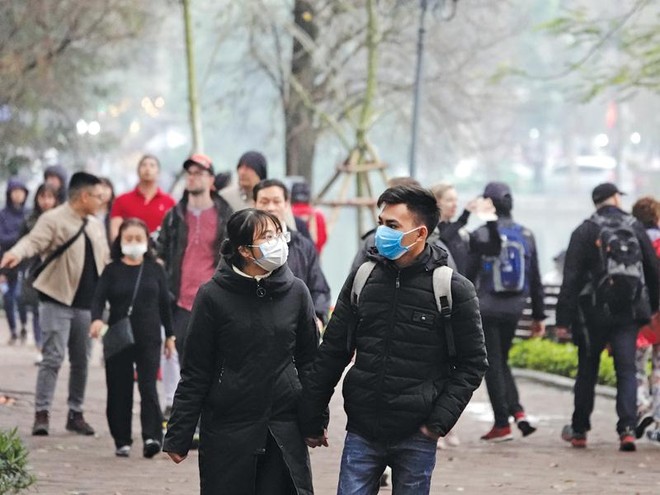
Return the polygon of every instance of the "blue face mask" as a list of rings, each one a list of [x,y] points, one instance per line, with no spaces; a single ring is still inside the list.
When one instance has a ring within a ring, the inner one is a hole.
[[[391,260],[396,260],[405,254],[414,243],[408,246],[402,246],[401,242],[404,236],[420,228],[413,229],[407,232],[401,232],[386,226],[382,225],[377,228],[375,235],[375,245],[379,253],[384,257]]]

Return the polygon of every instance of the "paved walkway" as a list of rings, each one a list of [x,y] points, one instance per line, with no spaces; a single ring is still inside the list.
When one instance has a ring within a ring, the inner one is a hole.
[[[521,378],[519,382],[522,399],[531,415],[539,424],[539,430],[530,437],[496,445],[484,445],[477,439],[491,427],[492,417],[484,387],[478,391],[456,428],[462,442],[459,447],[438,451],[437,466],[434,473],[432,493],[501,494],[660,494],[660,447],[644,440],[639,442],[637,453],[619,453],[615,431],[614,403],[611,398],[598,397],[588,449],[579,452],[559,440],[560,429],[570,415],[572,396],[570,392]],[[0,328],[0,394],[8,394],[18,399],[13,406],[0,406],[0,428],[18,427],[30,450],[30,461],[38,480],[36,492],[42,494],[183,494],[198,494],[197,454],[193,452],[184,463],[176,466],[163,454],[151,460],[142,458],[139,437],[139,406],[134,411],[136,451],[130,459],[116,459],[104,415],[106,391],[99,347],[96,343],[89,379],[86,416],[98,433],[93,437],[81,437],[64,431],[68,366],[63,368],[58,384],[49,437],[33,437],[29,435],[33,417],[34,384],[37,368],[32,364],[34,351],[30,346],[7,347],[5,343],[8,333],[3,321]],[[337,392],[331,405],[330,448],[311,451],[316,495],[330,495],[335,493],[345,423],[340,396]],[[388,488],[380,493],[391,493]]]

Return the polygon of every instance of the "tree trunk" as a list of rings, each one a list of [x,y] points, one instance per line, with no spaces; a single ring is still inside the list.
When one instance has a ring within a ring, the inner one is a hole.
[[[287,102],[284,107],[286,150],[286,169],[287,175],[302,175],[311,183],[312,169],[318,132],[314,125],[314,112],[303,103],[302,99],[296,91],[290,91]],[[294,37],[292,62],[291,67],[291,77],[295,78],[307,94],[313,94],[315,73],[310,53],[298,39]],[[296,0],[294,7],[294,19],[296,26],[312,40],[316,40],[318,30],[312,4],[309,0]]]

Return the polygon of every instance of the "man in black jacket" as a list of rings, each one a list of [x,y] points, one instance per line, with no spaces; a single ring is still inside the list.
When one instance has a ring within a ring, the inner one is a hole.
[[[508,363],[509,351],[527,299],[531,296],[532,306],[532,336],[542,336],[544,332],[544,295],[538,263],[538,256],[534,236],[530,230],[515,222],[512,217],[513,200],[511,191],[507,183],[491,182],[485,188],[483,196],[492,200],[497,214],[497,229],[502,238],[500,256],[490,257],[475,252],[470,256],[467,277],[474,282],[477,288],[490,367],[486,375],[486,383],[494,415],[494,427],[480,438],[485,441],[496,442],[511,440],[512,436],[509,418],[513,417],[523,436],[527,436],[536,430],[530,423],[520,402],[518,391]],[[483,225],[474,232],[473,236],[484,241],[491,237],[491,226]]]
[[[579,348],[578,372],[574,389],[574,410],[571,424],[564,427],[562,438],[577,448],[586,448],[587,434],[591,427],[590,418],[594,405],[594,391],[597,379],[601,353],[608,342],[612,350],[617,377],[617,391],[616,408],[619,419],[617,425],[621,451],[635,451],[636,397],[635,352],[638,329],[649,320],[650,314],[658,310],[659,288],[657,260],[649,239],[642,226],[621,209],[621,193],[613,183],[603,183],[592,191],[592,198],[597,211],[591,218],[584,221],[572,234],[566,254],[562,287],[558,300],[556,317],[557,332],[565,334],[570,329]],[[619,297],[620,301],[628,298],[629,303],[616,308],[604,302],[599,284],[603,274],[602,264],[605,259],[601,248],[603,231],[599,223],[604,220],[622,226],[629,225],[637,240],[641,253],[640,285],[636,297]]]
[[[288,189],[283,182],[276,179],[264,179],[254,186],[253,191],[255,208],[266,211],[276,216],[290,236],[289,244],[289,252],[287,263],[294,276],[302,280],[309,289],[314,304],[316,316],[323,325],[327,323],[331,300],[330,287],[322,271],[315,245],[311,239],[298,231],[292,230],[290,226],[285,223],[290,211],[290,202]]]
[[[451,430],[479,385],[488,365],[478,305],[474,288],[468,280],[454,272],[451,279],[452,308],[451,313],[455,354],[452,360],[443,321],[437,309],[433,287],[433,269],[447,264],[445,252],[426,243],[428,235],[437,225],[439,213],[435,199],[430,191],[414,186],[397,186],[386,190],[377,201],[381,211],[375,241],[378,252],[369,256],[376,264],[359,296],[359,305],[350,300],[355,270],[345,282],[311,372],[303,381],[304,392],[300,410],[301,428],[309,447],[327,445],[327,436],[324,430],[324,413],[338,381],[355,352],[355,364],[345,377],[343,386],[344,406],[348,417],[347,432],[341,466],[338,494],[358,493],[359,489],[375,493],[386,464],[392,468],[393,493],[429,494],[431,474],[435,465],[437,439]]]

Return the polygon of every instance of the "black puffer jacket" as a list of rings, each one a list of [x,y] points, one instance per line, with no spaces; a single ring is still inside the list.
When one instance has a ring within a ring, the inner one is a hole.
[[[242,495],[254,494],[256,454],[263,451],[269,430],[282,449],[284,458],[299,495],[312,494],[311,475],[308,454],[296,420],[297,402],[302,388],[299,379],[310,367],[319,342],[311,298],[304,284],[293,276],[287,266],[282,267],[260,282],[237,273],[224,260],[212,280],[200,287],[192,312],[180,381],[176,393],[163,451],[187,454],[201,412],[200,474],[202,494],[228,493]]]
[[[344,404],[348,417],[347,429],[369,439],[382,441],[403,439],[414,433],[423,425],[443,436],[452,429],[487,370],[486,353],[477,298],[472,283],[455,272],[451,282],[453,301],[452,322],[457,354],[451,366],[449,358],[444,327],[435,302],[432,284],[432,271],[438,266],[446,264],[446,254],[438,248],[428,246],[411,266],[399,270],[394,263],[379,257],[371,257],[378,262],[361,294],[358,308],[353,307],[350,300],[355,271],[351,274],[345,283],[327,329],[312,371],[304,382],[305,391],[300,413],[303,433],[311,437],[320,433],[323,423],[323,412],[344,369],[350,362],[354,349],[347,343],[355,342],[356,357],[355,364],[345,377],[343,386]]]

